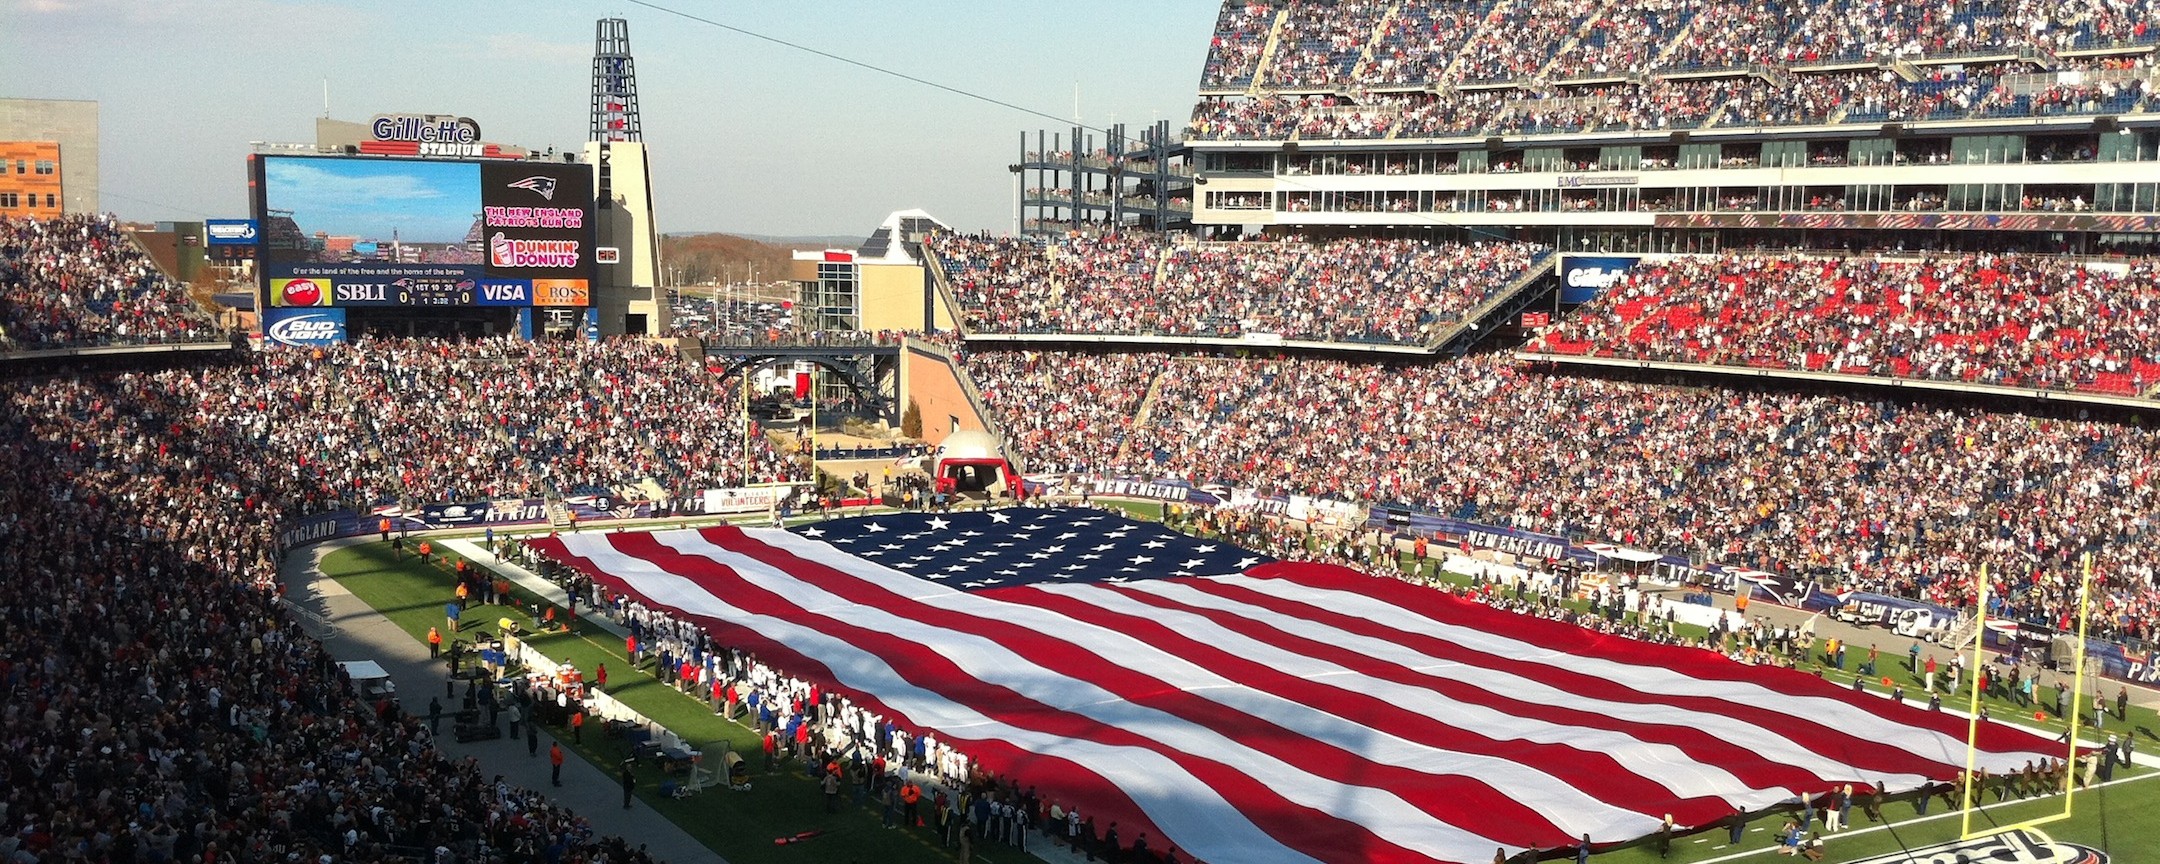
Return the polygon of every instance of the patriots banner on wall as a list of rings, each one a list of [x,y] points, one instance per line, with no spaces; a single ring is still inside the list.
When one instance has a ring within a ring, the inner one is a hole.
[[[1085,508],[869,516],[788,530],[734,528],[564,535],[526,542],[611,587],[709,626],[718,639],[851,698],[901,725],[951,743],[983,767],[1136,835],[1142,831],[1199,859],[1248,862],[1485,862],[1499,849],[1624,842],[1655,833],[1665,812],[1687,828],[1853,783],[1904,791],[1955,776],[1965,763],[1964,720],[1846,691],[1805,673],[1744,666],[1707,651],[1644,643],[1497,610],[1434,590],[1329,565],[1287,562]],[[2050,741],[2016,728],[1988,723],[1980,739],[1982,766],[2001,773],[2051,754]]]

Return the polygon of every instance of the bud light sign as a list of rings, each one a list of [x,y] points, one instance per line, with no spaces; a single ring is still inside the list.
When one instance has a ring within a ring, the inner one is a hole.
[[[1626,277],[1627,273],[1642,260],[1637,257],[1593,256],[1568,255],[1563,257],[1560,269],[1562,280],[1560,301],[1564,303],[1575,304],[1588,302]]]
[[[298,347],[314,347],[342,343],[346,338],[345,310],[334,308],[273,308],[265,311],[264,343]]]

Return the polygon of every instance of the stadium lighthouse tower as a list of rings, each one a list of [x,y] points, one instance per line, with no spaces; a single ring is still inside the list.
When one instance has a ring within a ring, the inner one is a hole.
[[[599,277],[589,314],[602,334],[656,335],[667,330],[668,305],[659,301],[659,249],[646,150],[643,144],[634,66],[630,51],[626,19],[612,18],[597,21],[591,96],[591,119],[584,157],[593,166]]]

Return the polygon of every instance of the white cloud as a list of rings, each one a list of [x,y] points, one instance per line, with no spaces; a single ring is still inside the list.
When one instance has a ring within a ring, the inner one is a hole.
[[[286,160],[273,160],[265,168],[272,188],[294,199],[334,205],[376,205],[396,201],[419,201],[445,197],[443,188],[412,175],[386,174],[370,176],[351,176],[328,172],[317,167]]]
[[[485,37],[480,48],[481,56],[490,61],[514,61],[556,66],[564,65],[581,67],[590,65],[593,46],[588,43],[574,43],[545,40],[522,34],[493,34]]]

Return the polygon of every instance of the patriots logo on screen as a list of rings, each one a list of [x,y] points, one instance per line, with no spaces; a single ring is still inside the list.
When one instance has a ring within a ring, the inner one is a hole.
[[[1109,512],[1083,508],[1010,508],[983,512],[931,514],[905,513],[828,522],[800,530],[801,534],[919,578],[937,580],[967,590],[1014,587],[1042,583],[1128,582],[1137,580],[1237,573],[1276,559],[1232,545],[1178,533],[1155,523],[1137,522]]]
[[[556,178],[544,176],[532,176],[507,184],[508,188],[520,188],[532,191],[539,195],[545,200],[551,200],[557,185]]]

